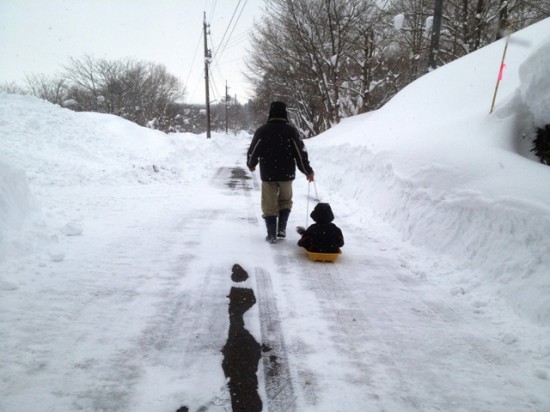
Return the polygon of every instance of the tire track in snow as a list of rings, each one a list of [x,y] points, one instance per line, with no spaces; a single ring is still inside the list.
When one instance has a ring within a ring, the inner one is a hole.
[[[291,412],[296,411],[296,399],[289,367],[287,352],[278,311],[276,303],[270,274],[262,268],[255,268],[255,275],[259,308],[262,345],[269,350],[263,354],[264,377],[267,396],[268,410],[272,412]]]
[[[329,323],[332,334],[330,338],[335,349],[343,356],[341,363],[351,368],[353,372],[343,377],[348,386],[362,389],[366,396],[365,404],[355,405],[366,410],[395,410],[395,405],[386,403],[378,394],[387,390],[387,385],[394,386],[396,395],[400,400],[399,404],[407,406],[407,411],[424,411],[423,405],[413,396],[408,395],[414,392],[411,384],[408,379],[401,371],[396,360],[391,353],[385,350],[388,346],[388,341],[370,321],[372,314],[368,314],[362,309],[363,303],[356,297],[355,289],[346,279],[339,270],[340,263],[331,263],[309,262],[301,273],[301,278],[306,288],[314,293],[323,311],[323,316]],[[390,372],[387,378],[391,383],[386,382],[381,384],[377,383],[375,367],[385,365],[385,375]],[[378,365],[368,363],[374,356],[377,361]]]
[[[291,412],[296,411],[296,402],[292,379],[290,373],[285,343],[271,279],[269,272],[262,268],[255,268],[256,295],[259,317],[260,333],[262,348],[262,368],[257,370],[263,371],[264,394],[266,398],[264,404],[270,412]],[[237,166],[233,168],[220,168],[217,173],[213,182],[219,186],[224,175],[229,182],[223,181],[231,190],[230,195],[241,194],[246,204],[246,219],[250,234],[249,239],[256,239],[260,233],[259,222],[257,216],[256,203],[252,198],[252,194],[258,194],[259,186],[255,173],[250,177],[244,169]]]
[[[284,336],[270,273],[262,267],[256,267],[255,271],[256,293],[258,304],[261,344],[262,342],[262,367],[258,370],[263,372],[263,380],[266,400],[264,402],[270,412],[292,412],[298,410],[297,398],[291,373]],[[246,182],[239,184],[233,184],[233,188],[240,188],[246,202],[248,226],[251,240],[263,237],[257,215],[260,206],[252,197],[253,193],[259,200],[260,185],[256,174],[251,173],[252,191]],[[306,371],[298,371],[301,381],[309,383],[304,394],[309,404],[315,404],[314,382],[316,377]],[[244,173],[232,171],[232,177],[239,176],[243,179],[248,179]],[[284,247],[284,240],[275,245],[279,248]],[[278,256],[277,248],[275,252]]]
[[[171,276],[165,283],[163,288],[155,292],[158,296],[156,307],[146,327],[142,332],[138,343],[144,356],[144,364],[155,372],[159,367],[167,370],[171,381],[164,384],[172,386],[182,385],[177,393],[169,396],[181,396],[180,403],[185,405],[200,399],[185,383],[197,378],[198,382],[208,369],[220,368],[218,386],[210,389],[210,393],[217,393],[216,397],[210,399],[202,398],[199,410],[222,410],[230,404],[228,392],[225,387],[221,365],[222,357],[221,350],[227,337],[226,333],[228,325],[227,313],[228,269],[209,262],[203,262],[197,254],[185,252],[187,250],[197,250],[204,241],[201,237],[220,216],[217,210],[194,210],[189,214],[181,217],[174,231],[185,235],[171,240],[180,246],[171,245],[172,249],[181,250],[171,268]],[[139,401],[155,410],[154,400],[144,399]],[[188,284],[185,278],[193,278]],[[211,386],[213,382],[203,382]]]
[[[436,286],[423,283],[418,291],[413,288],[415,280],[410,269],[397,254],[390,257],[386,254],[378,255],[376,250],[372,256],[361,258],[360,266],[366,269],[361,273],[342,273],[348,268],[343,264],[322,264],[321,270],[304,273],[312,290],[319,296],[321,304],[342,314],[341,302],[345,302],[352,307],[360,307],[364,310],[350,312],[364,332],[361,339],[379,342],[371,346],[365,358],[377,361],[372,365],[374,372],[368,385],[383,389],[379,393],[385,396],[378,401],[374,395],[373,401],[389,410],[434,410],[462,408],[492,411],[505,409],[511,405],[518,410],[532,410],[532,400],[520,400],[523,390],[504,377],[510,375],[500,368],[514,369],[514,363],[506,354],[505,344],[501,342],[500,349],[495,349],[495,342],[480,338],[492,335],[483,332],[477,333],[470,330],[471,320],[466,320],[451,306],[438,297],[440,292]],[[333,322],[337,327],[346,325],[339,315]],[[346,331],[358,330],[351,325]],[[363,244],[361,250],[372,250]]]
[[[313,370],[303,360],[308,359],[311,354],[311,347],[299,336],[293,335],[288,350],[290,357],[294,362],[291,370],[294,375],[295,389],[295,393],[299,408],[306,406],[316,408],[320,399],[322,390],[319,385],[319,378]],[[285,292],[291,290],[300,293],[304,290],[300,282],[300,278],[296,276],[296,268],[303,266],[305,262],[310,263],[300,249],[296,245],[290,237],[277,243],[273,257],[277,270],[277,275],[284,280],[282,286]],[[294,301],[292,299],[285,301],[285,311],[288,316],[294,317],[295,312],[301,312],[300,301]],[[299,307],[294,307],[296,302]]]
[[[227,193],[232,196],[243,196],[246,206],[247,215],[246,220],[249,225],[258,225],[258,220],[250,192],[259,190],[259,186],[255,175],[253,174],[249,175],[246,170],[237,165],[233,167],[220,167],[212,178],[210,183],[214,186],[228,188]]]

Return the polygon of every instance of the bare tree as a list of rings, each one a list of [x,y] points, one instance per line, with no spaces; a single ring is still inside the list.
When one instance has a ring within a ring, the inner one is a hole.
[[[341,118],[363,111],[367,100],[369,73],[368,66],[372,57],[372,18],[378,10],[372,2],[361,0],[325,0],[321,1],[301,0],[267,0],[269,14],[256,27],[253,36],[254,51],[249,62],[249,67],[254,74],[251,79],[257,90],[257,97],[262,99],[279,98],[289,101],[291,112],[306,136],[316,134],[339,122]]]
[[[544,18],[550,16],[550,7],[537,0],[444,0],[443,5],[443,10],[439,60],[440,66],[487,45],[511,31],[519,30]],[[393,8],[399,9],[403,5],[403,0],[393,0]]]
[[[66,79],[68,87],[68,98],[76,103],[73,107],[78,110],[89,111],[100,111],[101,94],[101,83],[99,76],[98,63],[90,56],[85,56],[79,59],[71,58],[70,63],[64,67],[64,75]]]
[[[72,106],[77,110],[95,111],[115,114],[142,125],[152,125],[160,129],[165,124],[168,105],[183,99],[184,91],[178,79],[167,72],[166,68],[162,65],[128,59],[111,61],[104,59],[94,59],[88,56],[78,59],[71,59],[71,63],[65,67],[67,87],[67,98],[76,103]]]
[[[398,0],[391,3],[387,10],[389,19],[396,15],[403,15],[403,22],[400,28],[395,31],[393,36],[394,48],[394,52],[392,68],[392,73],[398,73],[399,79],[398,90],[424,74],[428,66],[428,61],[430,46],[430,39],[431,19],[434,9],[434,2],[431,0]]]
[[[49,76],[40,74],[38,75],[31,75],[26,77],[26,88],[28,93],[32,95],[48,101],[55,104],[62,105],[66,98],[66,82],[61,76]]]
[[[17,94],[22,95],[27,94],[27,91],[23,88],[18,85],[14,82],[6,82],[2,84],[0,84],[0,92],[10,94]]]

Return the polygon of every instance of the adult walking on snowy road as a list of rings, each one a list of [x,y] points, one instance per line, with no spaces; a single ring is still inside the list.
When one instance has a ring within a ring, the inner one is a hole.
[[[271,102],[267,123],[256,130],[247,153],[247,166],[252,173],[259,163],[262,183],[261,196],[262,213],[266,224],[267,232],[266,240],[272,243],[276,243],[278,237],[285,237],[288,218],[292,207],[292,182],[295,178],[296,167],[306,175],[308,181],[314,181],[314,172],[309,163],[308,156],[305,146],[299,136],[299,132],[288,120],[286,104],[280,101]]]

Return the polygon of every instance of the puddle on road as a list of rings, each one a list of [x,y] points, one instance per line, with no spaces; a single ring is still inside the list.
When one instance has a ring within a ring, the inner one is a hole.
[[[243,282],[247,280],[249,276],[247,272],[238,264],[234,264],[232,268],[232,273],[231,278],[233,282]]]
[[[239,167],[234,167],[236,168],[231,169],[231,178],[227,184],[231,189],[235,189],[239,184],[243,190],[252,190],[252,187],[249,186],[247,180],[251,180],[251,178],[248,174],[243,168]]]
[[[222,351],[224,356],[222,367],[228,382],[233,412],[258,412],[262,410],[262,402],[258,393],[258,381],[256,373],[261,355],[261,346],[245,327],[243,316],[256,302],[253,289],[232,287],[229,296],[229,317],[230,321],[228,339]]]
[[[258,392],[258,383],[257,372],[262,353],[272,351],[267,345],[260,345],[245,327],[244,314],[257,303],[254,292],[251,288],[231,287],[228,297],[229,301],[228,309],[229,319],[229,325],[228,338],[221,352],[223,353],[222,369],[228,381],[227,385],[229,389],[233,412],[262,412],[263,404]],[[238,264],[233,264],[231,278],[233,282],[245,282],[249,277],[248,273]],[[176,412],[189,412],[188,406],[182,406]],[[276,357],[272,357],[271,362],[276,363]],[[205,411],[202,406],[197,412]]]

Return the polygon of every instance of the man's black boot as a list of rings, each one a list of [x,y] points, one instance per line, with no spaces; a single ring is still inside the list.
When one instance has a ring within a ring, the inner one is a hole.
[[[286,232],[287,222],[289,217],[290,211],[290,209],[284,209],[279,211],[279,216],[277,234],[278,237],[285,238],[286,236]]]
[[[275,216],[266,216],[268,217],[264,217],[264,218],[266,225],[267,231],[267,235],[266,239],[268,242],[273,244],[276,243],[277,239],[276,233],[277,229],[277,217]]]

